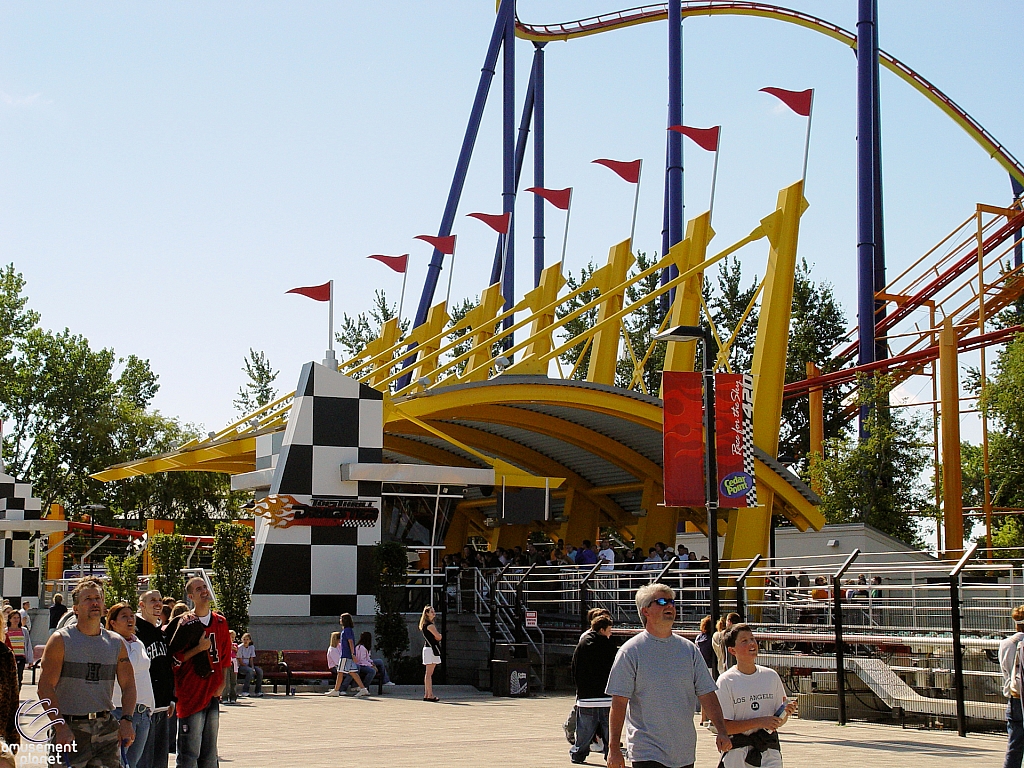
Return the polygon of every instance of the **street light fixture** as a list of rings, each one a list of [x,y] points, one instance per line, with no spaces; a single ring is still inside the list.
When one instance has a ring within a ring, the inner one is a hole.
[[[720,612],[720,603],[718,579],[719,566],[717,529],[719,501],[717,477],[717,465],[715,423],[715,384],[713,354],[717,354],[717,345],[711,329],[703,326],[678,326],[667,329],[653,338],[658,341],[677,342],[702,341],[703,393],[703,410],[705,443],[704,466],[709,555],[710,611],[713,627],[717,624]]]

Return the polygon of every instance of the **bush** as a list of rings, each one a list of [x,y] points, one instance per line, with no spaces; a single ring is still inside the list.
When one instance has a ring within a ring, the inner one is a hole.
[[[248,630],[250,595],[250,584],[252,568],[252,528],[236,523],[223,522],[216,525],[213,552],[213,585],[219,611],[224,614],[230,627],[235,630],[239,637]]]
[[[106,604],[112,605],[118,602],[125,602],[134,608],[138,600],[138,579],[140,567],[140,556],[136,554],[124,557],[120,557],[112,555],[106,557],[104,563],[108,578],[104,591]]]
[[[150,584],[151,588],[159,590],[163,596],[171,596],[178,600],[185,601],[185,582],[181,571],[186,565],[184,537],[179,534],[156,534],[150,540],[148,546],[154,572]]]
[[[391,667],[397,669],[400,657],[409,647],[409,638],[404,616],[401,611],[407,577],[407,560],[405,546],[395,542],[382,542],[375,546],[373,556],[375,576],[375,594],[377,610],[375,624],[376,647],[388,661]]]

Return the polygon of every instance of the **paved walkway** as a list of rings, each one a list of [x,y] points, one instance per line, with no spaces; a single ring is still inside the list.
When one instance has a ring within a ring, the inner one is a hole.
[[[503,700],[462,687],[437,687],[443,702],[436,704],[422,702],[422,688],[398,686],[382,697],[359,700],[299,693],[296,697],[268,694],[262,699],[242,699],[238,706],[222,708],[220,735],[221,766],[302,766],[306,768],[335,768],[340,762],[365,768],[482,768],[492,766],[522,766],[532,768],[567,768],[569,760],[561,725],[571,706],[572,698],[561,696]],[[1001,766],[1006,737],[985,733],[961,739],[954,733],[857,724],[845,727],[793,718],[781,732],[786,768],[848,768],[855,765],[876,768],[949,768]],[[710,733],[699,731],[697,768],[715,768],[718,761]],[[591,757],[589,765],[604,765],[599,756]],[[34,695],[34,689],[26,687],[22,695]]]

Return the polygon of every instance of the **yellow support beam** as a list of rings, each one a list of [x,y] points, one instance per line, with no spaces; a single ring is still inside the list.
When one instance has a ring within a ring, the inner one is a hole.
[[[680,273],[687,273],[701,265],[705,260],[708,245],[715,234],[710,224],[710,213],[706,212],[688,222],[685,238],[670,249],[669,255],[675,262]],[[677,289],[670,313],[669,327],[684,325],[695,325],[699,324],[704,271],[692,271],[690,277]],[[664,370],[685,372],[694,371],[696,348],[696,341],[668,344],[665,357]]]
[[[361,355],[372,359],[396,344],[400,336],[399,318],[395,317],[389,320],[383,324],[378,337],[367,344],[362,351]],[[371,386],[376,386],[391,373],[392,359],[388,357],[381,360],[377,366],[373,368],[364,381]]]
[[[446,308],[446,302],[442,302],[430,308],[426,321],[410,334],[410,341],[419,341],[414,336],[424,339],[419,342],[416,372],[413,377],[415,382],[425,377],[431,379],[437,367],[438,357],[442,337],[441,333],[450,321]]]
[[[530,308],[534,318],[529,334],[531,342],[517,362],[506,371],[511,374],[548,375],[548,362],[539,358],[552,350],[552,341],[550,328],[555,318],[554,306],[559,292],[566,283],[559,264],[553,264],[542,271],[540,283],[537,287],[527,293],[524,300]]]
[[[489,366],[492,356],[490,340],[495,336],[495,318],[501,312],[504,300],[501,291],[501,282],[491,285],[482,292],[479,304],[467,314],[472,333],[472,351],[466,365],[465,374],[459,377],[460,382],[487,380]]]
[[[789,332],[800,219],[808,204],[803,196],[803,180],[779,192],[777,210],[761,221],[761,228],[769,240],[770,246],[752,364],[754,383],[754,444],[773,458],[777,456],[785,379]],[[727,560],[748,560],[756,554],[768,556],[771,519],[775,505],[775,491],[763,480],[758,472],[758,507],[729,511],[725,546],[723,558]]]
[[[601,294],[597,321],[599,325],[623,309],[627,274],[635,259],[631,252],[631,240],[627,239],[609,249],[608,263],[594,273],[592,280]],[[594,333],[588,372],[587,381],[611,385],[615,384],[615,379],[620,337],[618,323],[607,323]]]

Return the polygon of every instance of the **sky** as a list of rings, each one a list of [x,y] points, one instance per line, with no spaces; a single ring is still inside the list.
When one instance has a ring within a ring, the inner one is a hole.
[[[14,263],[28,281],[27,292],[45,327],[82,333],[95,346],[148,358],[161,383],[154,405],[165,414],[213,430],[236,418],[231,402],[244,378],[241,364],[249,349],[263,350],[279,373],[278,388],[289,392],[304,361],[322,359],[327,339],[327,306],[284,291],[335,279],[337,318],[369,309],[375,288],[397,302],[402,278],[366,255],[411,253],[405,315],[415,310],[431,249],[412,237],[437,231],[494,19],[494,2],[322,2],[46,3],[1,1],[0,6],[0,263]],[[773,209],[778,190],[799,178],[805,122],[758,89],[768,85],[816,92],[801,247],[816,280],[830,281],[854,324],[856,295],[855,56],[841,43],[802,28],[756,17],[689,18],[684,24],[684,122],[696,126],[723,125],[712,250],[737,240]],[[663,22],[546,46],[546,186],[575,188],[566,265],[575,272],[628,235],[633,189],[591,159],[645,159],[635,247],[660,252],[667,83],[667,26]],[[1003,206],[1011,200],[1008,176],[971,138],[918,93],[884,69],[881,75],[886,252],[891,275],[901,271],[985,202]],[[1017,156],[1024,157],[1024,78],[1018,42],[1024,8],[1017,2],[879,0],[880,46],[918,71],[960,104]],[[460,235],[452,298],[475,297],[488,281],[494,245],[490,230],[464,213],[501,210],[500,83],[495,80],[453,232]],[[519,18],[529,22],[563,22],[621,8],[616,2],[519,0]],[[684,149],[686,218],[706,210],[712,158],[690,144]],[[519,199],[517,297],[532,287],[532,195]],[[793,0],[791,6],[853,30],[856,23],[856,0]],[[525,92],[533,46],[517,41],[517,101]],[[548,208],[548,264],[558,259],[562,214]],[[744,275],[763,275],[766,249],[743,250]],[[531,186],[529,152],[520,188]],[[447,267],[435,300],[443,299]]]

